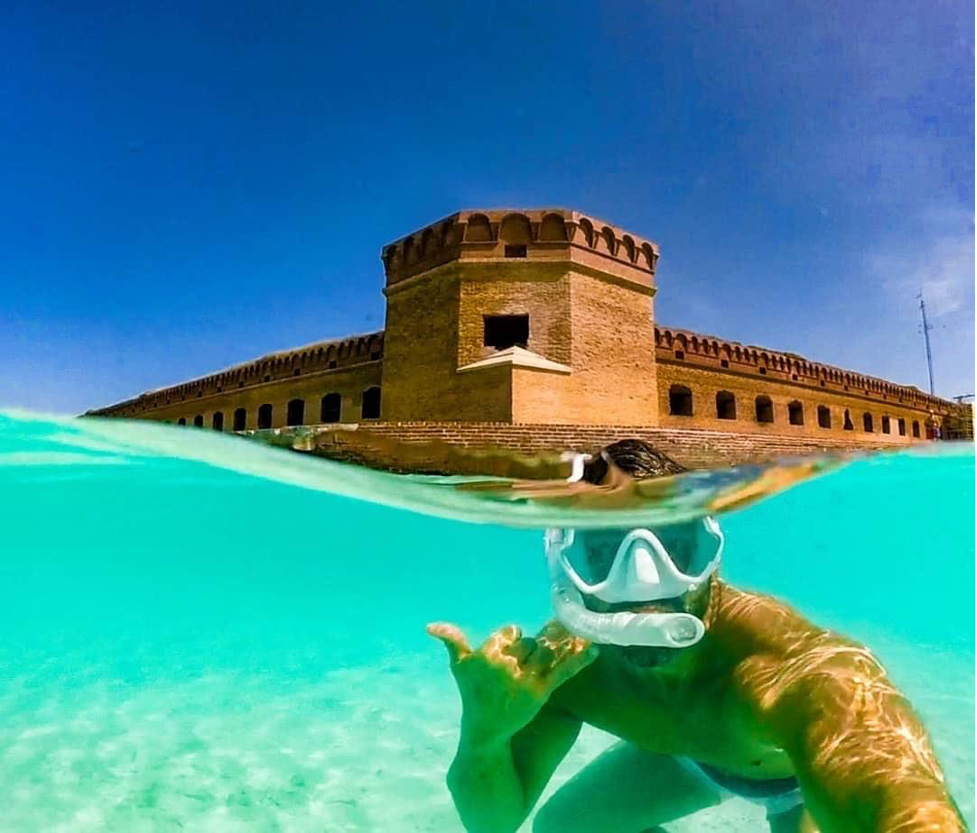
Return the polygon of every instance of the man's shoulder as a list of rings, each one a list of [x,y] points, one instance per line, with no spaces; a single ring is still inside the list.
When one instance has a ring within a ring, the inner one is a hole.
[[[722,583],[719,588],[719,600],[714,616],[713,626],[717,631],[731,634],[754,643],[758,650],[772,650],[776,652],[789,646],[825,634],[825,630],[814,623],[787,602],[772,595],[749,590],[740,589],[728,584]]]
[[[816,624],[787,602],[772,595],[740,589],[724,584],[721,591],[721,599],[716,615],[716,630],[726,634],[749,646],[748,654],[761,654],[781,658],[802,654],[832,646],[839,648],[863,648],[859,643],[843,635]]]

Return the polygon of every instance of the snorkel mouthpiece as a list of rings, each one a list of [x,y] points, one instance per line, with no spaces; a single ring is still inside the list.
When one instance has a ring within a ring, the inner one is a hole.
[[[568,582],[557,579],[551,587],[551,598],[557,619],[571,632],[597,643],[629,646],[682,648],[697,644],[705,634],[705,627],[701,620],[689,613],[639,613],[627,611],[600,613],[586,609],[579,591]]]

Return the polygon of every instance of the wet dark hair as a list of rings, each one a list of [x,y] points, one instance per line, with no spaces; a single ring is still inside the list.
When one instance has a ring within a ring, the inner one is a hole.
[[[607,446],[593,456],[585,465],[582,479],[587,482],[597,484],[604,480],[611,464],[626,474],[637,479],[658,477],[676,474],[686,471],[684,467],[656,449],[646,441],[637,438],[619,440]]]

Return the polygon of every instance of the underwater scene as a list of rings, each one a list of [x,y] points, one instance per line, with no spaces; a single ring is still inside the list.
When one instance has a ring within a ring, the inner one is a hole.
[[[556,499],[500,481],[396,475],[344,465],[218,433],[146,422],[42,417],[10,412],[0,415],[0,831],[463,831],[446,779],[459,742],[461,702],[444,647],[424,630],[430,622],[453,622],[474,646],[506,624],[533,635],[553,617],[544,529],[654,526],[714,514],[725,536],[721,575],[733,587],[773,594],[816,623],[868,646],[915,708],[932,741],[947,784],[969,827],[974,825],[974,446],[942,444],[916,451],[682,475],[670,484],[606,503]],[[764,808],[735,797],[658,828],[671,831],[766,829]],[[542,791],[536,810],[618,739],[586,724]],[[534,813],[519,830],[533,830]]]

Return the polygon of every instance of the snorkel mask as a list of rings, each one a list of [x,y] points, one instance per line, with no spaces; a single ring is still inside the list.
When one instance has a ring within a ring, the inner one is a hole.
[[[636,606],[680,597],[701,587],[719,567],[723,551],[724,536],[717,522],[710,516],[699,520],[649,529],[577,531],[572,529],[550,529],[546,531],[545,544],[551,579],[551,597],[557,619],[572,632],[596,642],[627,646],[682,648],[696,644],[705,634],[704,622],[688,612],[599,612],[588,609],[583,601],[586,594],[607,604],[631,603]],[[575,458],[570,482],[581,479],[584,465]]]

